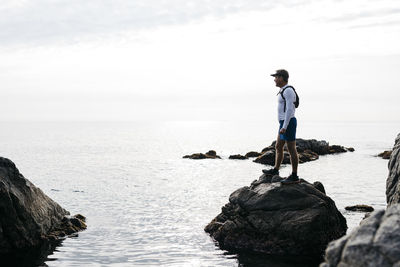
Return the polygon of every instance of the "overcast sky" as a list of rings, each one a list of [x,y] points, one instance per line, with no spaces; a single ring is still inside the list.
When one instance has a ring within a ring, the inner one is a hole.
[[[302,97],[298,115],[307,120],[381,120],[398,121],[400,89],[400,83],[397,78],[400,71],[400,2],[387,0],[312,1],[216,0],[140,0],[134,1],[112,0],[63,1],[49,0],[3,0],[0,4],[0,120],[196,120],[275,119],[276,97],[277,90],[269,74],[278,68],[287,68],[290,74],[290,82]]]

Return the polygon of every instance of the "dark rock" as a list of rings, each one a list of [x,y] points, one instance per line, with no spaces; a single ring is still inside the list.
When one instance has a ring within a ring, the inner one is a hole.
[[[275,150],[270,150],[265,152],[254,160],[254,162],[268,165],[272,165],[272,167],[275,163]]]
[[[217,156],[216,151],[212,150],[209,151],[205,154],[210,157],[216,157]]]
[[[239,154],[235,155],[231,155],[230,154],[229,159],[237,159],[242,160],[249,159],[247,157]]]
[[[215,151],[213,150],[211,150],[204,154],[202,153],[196,153],[191,155],[187,155],[183,156],[183,158],[196,159],[221,159],[221,157],[217,155]]]
[[[356,150],[352,147],[350,147],[346,149],[350,152],[354,152]]]
[[[319,155],[316,153],[312,151],[307,149],[302,152],[298,153],[299,161],[299,163],[303,163],[316,160],[319,158]]]
[[[390,151],[385,151],[379,154],[378,153],[378,157],[382,157],[384,159],[390,159],[392,153],[391,149]]]
[[[313,183],[313,186],[321,192],[325,194],[326,194],[326,192],[322,183],[318,181],[317,181]]]
[[[296,140],[296,147],[298,152],[302,152],[308,150],[309,150],[319,155],[322,155],[329,154],[330,148],[329,143],[323,140],[322,141],[318,141],[314,139],[303,139],[299,138],[297,139]],[[271,146],[275,147],[276,141],[273,141],[271,145]]]
[[[400,133],[395,140],[395,144],[392,151],[393,151],[388,164],[389,174],[386,183],[386,193],[387,201],[388,205],[391,205],[395,203],[400,203],[400,184],[399,180],[400,176]]]
[[[345,147],[337,145],[331,145],[333,146],[329,146],[329,153],[331,154],[338,153],[342,153],[347,152],[347,149]]]
[[[62,225],[70,220],[67,216],[70,213],[52,200],[22,175],[11,160],[0,157],[0,254],[11,253],[15,251],[40,246],[47,240],[54,240],[65,235],[64,233],[59,233],[59,229],[63,229]],[[76,232],[87,227],[75,226],[72,232]]]
[[[260,156],[262,154],[258,152],[251,151],[251,152],[246,153],[245,157],[249,158],[256,157]]]
[[[275,149],[275,143],[273,143],[273,145],[267,147],[263,149],[262,148],[261,154],[263,154],[268,151],[274,151]]]
[[[375,210],[374,209],[372,206],[364,205],[356,205],[352,206],[348,206],[344,208],[347,210],[352,211],[371,212]]]
[[[205,227],[205,231],[209,233],[219,244],[222,249],[236,251],[261,253],[271,255],[321,257],[328,243],[344,235],[347,229],[346,220],[337,209],[334,202],[327,196],[314,186],[302,179],[302,183],[291,185],[283,185],[272,180],[283,180],[278,176],[268,176],[264,174],[258,180],[253,182],[250,187],[243,187],[230,194],[229,203],[224,206],[221,213]]]
[[[400,204],[394,204],[385,211],[382,210],[371,213],[369,217],[363,220],[358,228],[357,228],[350,234],[330,243],[326,251],[325,258],[325,262],[320,265],[320,267],[348,266],[378,266],[383,267],[388,266],[399,266],[400,260]]]

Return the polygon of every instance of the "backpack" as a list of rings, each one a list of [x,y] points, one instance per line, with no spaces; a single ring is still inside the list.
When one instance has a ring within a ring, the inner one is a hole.
[[[286,112],[286,100],[284,96],[283,96],[283,92],[288,88],[292,88],[295,93],[296,97],[296,99],[294,103],[296,109],[297,107],[298,109],[299,103],[299,97],[294,87],[290,86],[285,87],[281,92],[277,93],[280,94],[281,94],[282,99],[283,97],[284,102],[284,112]]]

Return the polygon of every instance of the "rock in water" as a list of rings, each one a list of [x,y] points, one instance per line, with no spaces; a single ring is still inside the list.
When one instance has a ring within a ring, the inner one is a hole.
[[[374,211],[374,208],[372,206],[361,204],[352,206],[347,206],[346,205],[345,210],[353,211],[370,212]]]
[[[381,153],[380,153],[376,156],[381,157],[384,159],[390,159],[392,153],[391,149],[390,151],[385,151]]]
[[[367,218],[363,220],[358,228],[348,235],[330,243],[326,251],[325,262],[319,266],[323,267],[346,266],[374,267],[378,266],[383,267],[399,266],[400,260],[400,204],[394,204],[385,211],[375,211]]]
[[[387,201],[388,205],[391,205],[395,203],[400,203],[400,184],[399,180],[400,176],[400,134],[399,134],[396,139],[388,165],[389,170],[389,174],[386,183],[386,193]]]
[[[282,256],[321,257],[328,243],[344,235],[347,229],[346,220],[336,207],[334,201],[311,184],[303,180],[300,184],[288,185],[283,185],[279,182],[282,178],[278,176],[271,177],[264,174],[249,187],[243,187],[230,194],[229,203],[222,208],[222,212],[205,227],[205,231],[209,233],[219,244],[221,248],[234,251],[255,252],[271,255]],[[323,188],[322,184],[317,183],[319,188]]]
[[[70,213],[59,205],[43,193],[40,189],[36,187],[19,172],[15,165],[11,160],[0,157],[0,253],[4,254],[12,252],[16,250],[35,247],[40,245],[46,240],[58,238],[86,228],[84,221],[84,217],[77,216],[74,218],[65,217]],[[80,221],[78,224],[76,220]]]

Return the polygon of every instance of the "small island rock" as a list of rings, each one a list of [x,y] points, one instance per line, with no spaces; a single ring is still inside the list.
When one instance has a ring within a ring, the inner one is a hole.
[[[216,154],[216,151],[212,150],[211,150],[204,154],[202,153],[196,153],[191,155],[187,155],[183,156],[183,158],[196,159],[221,159],[221,157]]]
[[[302,139],[298,138],[300,139],[296,139],[296,148],[298,153],[299,159],[299,163],[303,163],[316,160],[319,158],[319,155],[333,154],[338,153],[343,153],[349,151],[353,152],[355,148],[346,148],[342,146],[336,145],[330,146],[328,142],[324,141],[320,141],[313,139]],[[264,148],[261,153],[253,162],[269,165],[274,165],[275,161],[275,150],[276,140],[269,146]],[[290,164],[290,158],[285,145],[284,150],[284,155],[283,164]]]
[[[356,205],[352,206],[347,206],[346,205],[345,210],[353,211],[370,212],[374,211],[374,208],[372,206],[366,205]]]
[[[283,179],[278,176],[270,176],[263,174],[258,180],[254,181],[250,187],[242,187],[231,194],[228,203],[222,208],[222,212],[205,227],[205,231],[209,233],[218,243],[221,248],[234,251],[255,252],[270,255],[308,257],[321,257],[328,243],[344,235],[347,229],[346,220],[336,207],[334,202],[320,190],[324,190],[322,184],[318,183],[314,186],[304,180],[299,184],[289,185],[283,185],[279,182]]]

